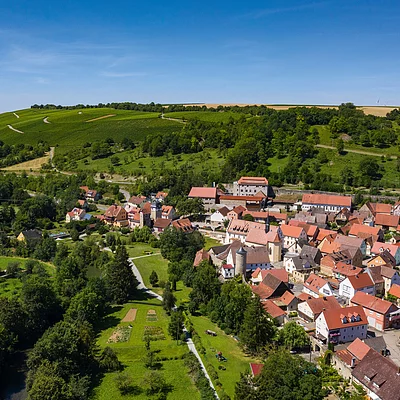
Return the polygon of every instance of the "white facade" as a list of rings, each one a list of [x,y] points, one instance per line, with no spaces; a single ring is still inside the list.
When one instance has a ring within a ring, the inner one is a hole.
[[[212,224],[215,224],[222,223],[229,218],[226,217],[228,216],[224,216],[218,211],[220,210],[216,210],[210,217],[210,220]]]
[[[309,318],[312,322],[314,319],[314,314],[313,312],[306,301],[305,301],[298,304],[298,312],[303,314]]]
[[[339,343],[351,342],[358,338],[362,340],[366,338],[367,334],[367,330],[368,324],[363,324],[358,326],[348,327],[343,326],[343,327],[336,329],[329,330],[323,311],[316,320],[316,334],[321,336],[327,339],[327,343],[336,341]]]
[[[326,296],[334,296],[334,293],[332,288],[330,284],[328,282],[319,289],[318,293],[311,290],[308,287],[304,286],[303,288],[303,292],[307,294],[316,298]]]
[[[302,211],[307,211],[313,208],[321,208],[326,212],[334,212],[336,213],[341,211],[344,207],[349,207],[347,206],[342,206],[327,204],[317,204],[303,203],[301,207],[302,209]]]
[[[236,239],[242,241],[240,242],[245,243],[247,234],[247,232],[241,232],[229,233],[228,230],[226,232],[225,243],[228,244],[232,242],[232,241]]]
[[[347,277],[346,279],[339,283],[339,296],[342,296],[347,298],[350,299],[354,296],[357,291],[361,291],[370,295],[375,296],[375,287],[374,285],[361,288],[356,290],[352,285],[349,279]]]
[[[308,242],[308,238],[307,235],[304,230],[302,230],[299,237],[285,236],[283,236],[283,248],[291,252],[292,253],[300,253],[301,251],[301,247],[299,244],[299,240],[304,240],[302,241]]]
[[[226,264],[221,267],[221,273],[224,278],[225,279],[229,279],[234,278],[235,274],[235,269],[230,265]]]

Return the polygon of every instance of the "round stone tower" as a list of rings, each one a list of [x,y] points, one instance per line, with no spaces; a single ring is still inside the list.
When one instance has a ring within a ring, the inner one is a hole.
[[[247,253],[245,249],[242,246],[237,250],[236,255],[236,259],[235,274],[241,274],[245,279],[246,273],[247,257]]]

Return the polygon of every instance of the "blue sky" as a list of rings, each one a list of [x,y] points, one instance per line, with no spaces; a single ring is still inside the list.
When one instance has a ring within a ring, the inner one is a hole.
[[[176,103],[184,102],[294,104],[336,104],[347,101],[362,104],[400,105],[400,2],[396,0],[364,0],[304,1],[300,0],[206,1],[96,1],[0,0],[1,25],[0,32],[0,111],[24,108],[34,103],[70,104],[121,101]]]

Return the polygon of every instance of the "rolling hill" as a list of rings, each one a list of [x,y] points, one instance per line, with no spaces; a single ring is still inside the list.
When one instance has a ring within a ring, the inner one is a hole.
[[[129,137],[135,142],[140,142],[148,135],[155,133],[163,133],[167,134],[182,128],[181,122],[160,119],[158,113],[143,112],[102,108],[94,109],[70,110],[50,110],[28,109],[0,114],[0,140],[8,144],[35,144],[41,140],[46,142],[51,146],[58,146],[57,153],[61,153],[88,142],[92,142],[112,138],[116,141],[120,141],[125,137]]]

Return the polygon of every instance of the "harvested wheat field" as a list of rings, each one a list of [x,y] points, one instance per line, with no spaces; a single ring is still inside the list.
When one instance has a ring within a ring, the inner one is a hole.
[[[46,156],[38,158],[21,163],[17,164],[4,168],[3,169],[3,170],[8,171],[25,171],[36,170],[36,171],[40,170],[42,165],[48,163],[49,161],[49,155],[46,155]]]
[[[107,115],[95,118],[85,121],[86,122],[92,122],[103,119],[113,117],[117,114],[110,114],[108,115]]]
[[[137,309],[131,308],[133,309],[130,309],[122,320],[122,322],[131,322],[135,321],[137,312]]]
[[[400,107],[380,106],[356,106],[360,109],[363,110],[365,114],[385,117],[388,112]],[[208,108],[216,108],[219,106],[230,107],[237,106],[242,107],[255,105],[260,106],[261,104],[248,103],[248,104],[235,103],[231,103],[217,104],[207,103],[203,104],[198,103],[196,104],[185,104],[185,106],[194,106],[199,105],[203,106],[204,105]],[[314,105],[266,105],[266,107],[271,108],[277,110],[286,110],[290,108],[301,107],[314,107]],[[331,108],[338,108],[338,106],[332,105],[316,105],[316,107],[324,109]]]

